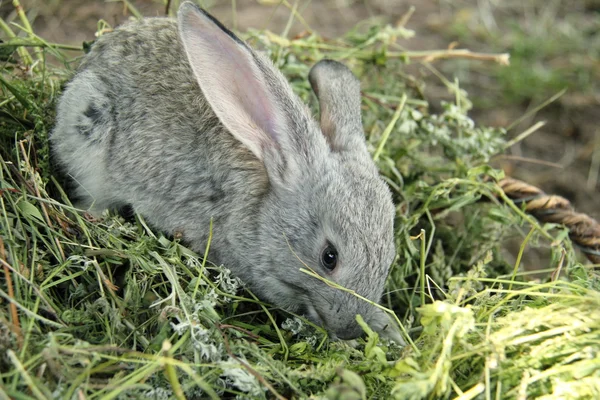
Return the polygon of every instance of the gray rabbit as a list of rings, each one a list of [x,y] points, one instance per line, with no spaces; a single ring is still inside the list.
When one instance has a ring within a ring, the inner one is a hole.
[[[188,2],[181,4],[176,21],[168,18],[150,18],[130,23],[98,38],[59,101],[57,124],[50,138],[54,156],[77,185],[76,193],[83,207],[95,211],[129,205],[157,228],[172,234],[179,231],[191,248],[202,254],[207,242],[211,218],[214,224],[209,259],[228,267],[262,298],[280,307],[303,314],[324,327],[336,338],[351,339],[363,334],[355,316],[360,313],[373,328],[401,341],[398,331],[384,312],[347,292],[331,286],[300,271],[306,265],[320,275],[371,300],[379,301],[395,252],[393,238],[394,208],[390,193],[368,154],[361,123],[359,82],[345,65],[327,60],[316,63],[308,77],[320,103],[320,127],[308,109],[294,93],[285,78],[266,57],[254,51],[202,9]]]

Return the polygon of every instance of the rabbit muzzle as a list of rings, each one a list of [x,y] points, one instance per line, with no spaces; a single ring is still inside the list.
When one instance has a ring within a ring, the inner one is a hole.
[[[349,340],[358,338],[364,335],[364,331],[357,321],[356,316],[360,314],[367,324],[371,324],[379,311],[375,307],[364,301],[348,293],[341,292],[333,296],[335,300],[331,302],[312,304],[310,303],[306,304],[302,311],[313,322],[324,327],[334,339]]]

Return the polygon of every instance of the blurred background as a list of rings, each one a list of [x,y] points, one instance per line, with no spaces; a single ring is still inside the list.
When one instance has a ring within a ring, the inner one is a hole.
[[[434,65],[451,81],[457,78],[461,87],[467,90],[474,105],[471,116],[480,124],[506,127],[563,89],[567,89],[564,95],[540,111],[533,112],[509,131],[510,138],[514,138],[538,121],[547,121],[545,125],[510,148],[505,155],[494,160],[495,166],[504,168],[507,174],[539,186],[547,192],[562,195],[572,201],[576,208],[600,220],[600,0],[325,0],[197,0],[227,26],[242,31],[248,28],[267,29],[291,37],[312,30],[330,39],[342,35],[357,24],[366,22],[394,23],[411,15],[405,27],[415,31],[415,37],[398,43],[408,50],[444,49],[453,46],[484,52],[510,52],[512,65],[504,67],[487,62],[468,60],[437,60]],[[132,17],[131,8],[145,16],[165,15],[167,0],[131,0],[127,1],[81,0],[19,0],[37,34],[49,42],[80,45],[85,41],[93,40],[101,19],[113,27]],[[425,92],[434,113],[441,100],[454,100],[440,79],[418,63],[407,67],[407,71],[426,82]],[[18,22],[13,1],[0,0],[0,15],[7,21]],[[179,1],[172,0],[170,10],[174,12]]]

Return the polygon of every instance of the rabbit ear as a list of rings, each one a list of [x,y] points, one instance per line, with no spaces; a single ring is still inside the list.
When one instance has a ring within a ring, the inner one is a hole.
[[[180,7],[178,13],[179,34],[192,69],[202,91],[218,118],[230,132],[262,161],[266,162],[265,158],[268,153],[271,161],[274,156],[284,163],[282,148],[282,135],[286,132],[287,118],[280,105],[275,100],[272,89],[265,77],[268,73],[261,70],[262,65],[247,45],[210,15],[190,2],[185,2]]]
[[[322,60],[313,66],[309,74],[309,80],[313,90],[318,98],[320,106],[320,119],[321,129],[333,151],[355,150],[365,146],[365,142],[361,119],[361,109],[360,84],[358,80],[348,68],[341,63],[331,60]]]

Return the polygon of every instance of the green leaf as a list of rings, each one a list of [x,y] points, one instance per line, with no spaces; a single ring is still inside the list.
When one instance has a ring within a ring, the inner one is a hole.
[[[35,218],[41,222],[45,222],[42,215],[38,208],[29,202],[24,200],[20,200],[17,204],[17,207],[23,216],[28,219]]]

